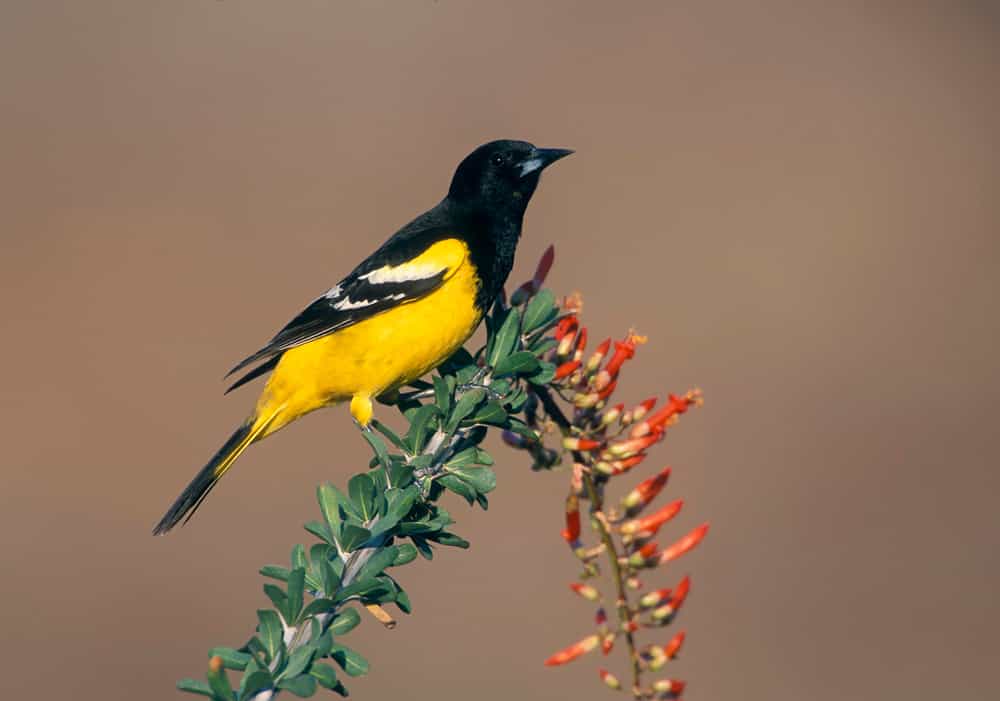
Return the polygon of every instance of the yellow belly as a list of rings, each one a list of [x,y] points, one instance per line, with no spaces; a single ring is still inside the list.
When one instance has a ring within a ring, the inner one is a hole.
[[[258,418],[279,412],[264,435],[272,433],[296,418],[315,409],[357,397],[363,401],[394,389],[423,375],[445,360],[469,338],[481,320],[482,314],[474,305],[478,283],[466,247],[453,239],[435,245],[427,252],[432,254],[444,244],[461,247],[461,259],[440,287],[425,297],[384,312],[352,326],[286,351],[274,371],[258,403]]]

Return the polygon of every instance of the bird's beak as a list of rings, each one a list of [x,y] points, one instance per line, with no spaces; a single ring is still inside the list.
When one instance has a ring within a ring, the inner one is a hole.
[[[573,151],[568,149],[548,148],[535,148],[531,155],[521,163],[520,177],[523,178],[533,173],[540,171],[560,159],[573,153]]]

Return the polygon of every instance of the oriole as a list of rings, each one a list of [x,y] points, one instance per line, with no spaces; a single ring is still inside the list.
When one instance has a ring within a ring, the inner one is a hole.
[[[161,535],[192,515],[206,496],[246,448],[313,410],[349,401],[351,414],[360,426],[367,427],[373,415],[372,400],[416,379],[442,363],[470,337],[501,290],[511,270],[526,208],[544,167],[573,152],[565,149],[542,149],[525,142],[504,140],[483,144],[464,159],[456,169],[446,198],[402,228],[337,284],[316,299],[286,325],[265,346],[235,366],[226,376],[260,363],[237,380],[227,392],[271,371],[253,412],[186,487],[152,531]]]

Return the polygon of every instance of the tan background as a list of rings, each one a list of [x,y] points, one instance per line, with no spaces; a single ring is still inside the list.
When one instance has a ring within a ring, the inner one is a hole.
[[[997,421],[998,87],[1000,14],[994,3],[511,3],[306,1],[24,2],[0,6],[3,383],[0,410],[4,447],[0,494],[0,686],[6,698],[171,699],[176,678],[201,672],[210,645],[245,641],[262,598],[258,566],[283,560],[314,512],[313,485],[357,471],[367,453],[342,409],[313,415],[250,452],[188,528],[155,540],[148,529],[251,405],[253,389],[222,399],[220,375],[400,225],[441,197],[456,161],[480,141],[511,136],[579,151],[547,174],[528,215],[516,276],[523,279],[548,241],[559,248],[553,287],[586,292],[588,322],[597,336],[637,326],[653,339],[630,368],[624,398],[701,385],[709,403],[674,430],[649,467],[669,461],[677,467],[671,493],[689,501],[675,534],[707,518],[714,528],[704,547],[661,581],[692,571],[695,587],[682,621],[690,643],[674,674],[691,682],[692,699],[995,699],[998,613]],[[351,685],[355,698],[605,698],[592,658],[565,669],[545,670],[540,660],[588,630],[589,607],[567,593],[575,564],[558,538],[565,474],[532,475],[517,454],[500,453],[500,484],[488,514],[452,505],[473,547],[403,571],[416,611],[391,633],[367,621],[351,642],[372,659],[372,675]]]

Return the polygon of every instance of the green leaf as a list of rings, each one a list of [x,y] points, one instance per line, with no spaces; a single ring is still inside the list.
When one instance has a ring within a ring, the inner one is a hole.
[[[410,419],[410,426],[405,439],[410,448],[410,452],[416,454],[423,450],[428,435],[437,429],[435,421],[439,414],[439,408],[433,404],[425,404],[415,411]]]
[[[296,544],[292,549],[290,556],[290,560],[292,568],[304,568],[307,566],[307,562],[304,545]]]
[[[532,353],[527,351],[519,351],[507,356],[499,361],[495,367],[493,373],[495,377],[501,377],[509,375],[528,374],[536,372],[540,366],[540,362],[536,356]]]
[[[473,412],[482,401],[486,394],[484,390],[480,388],[474,388],[462,394],[456,403],[445,429],[446,433],[452,434],[458,426],[460,422]]]
[[[224,666],[228,669],[242,671],[245,669],[252,658],[250,654],[226,647],[217,647],[211,649],[208,654],[209,658],[216,656],[221,658]]]
[[[550,382],[555,377],[556,366],[552,363],[545,361],[540,361],[540,367],[536,372],[528,377],[528,380],[532,383],[538,385],[544,385]]]
[[[493,338],[493,342],[486,359],[487,365],[492,368],[496,367],[498,362],[507,357],[514,348],[520,333],[520,316],[517,309],[509,309],[505,319]]]
[[[334,689],[339,683],[336,673],[333,667],[328,664],[320,662],[316,662],[312,666],[309,673],[317,680],[320,685],[328,689]]]
[[[450,410],[451,404],[451,390],[448,383],[444,377],[435,375],[433,378],[435,402],[440,411],[442,416],[447,416]]]
[[[522,327],[524,333],[528,333],[549,323],[558,315],[558,309],[555,304],[554,294],[549,289],[542,289],[529,301],[524,311]]]
[[[348,484],[348,493],[354,505],[360,513],[364,522],[370,521],[375,515],[375,502],[376,490],[374,482],[368,474],[360,473],[351,478]]]
[[[335,545],[335,540],[332,532],[328,524],[317,521],[309,521],[304,526],[305,530],[331,545]]]
[[[470,545],[470,543],[462,538],[452,533],[447,532],[443,532],[434,537],[435,541],[442,545],[453,547],[457,547],[463,549],[467,549]]]
[[[359,576],[364,578],[377,576],[385,569],[390,566],[395,562],[398,552],[396,546],[387,546],[382,548],[371,557],[361,570]]]
[[[401,589],[397,592],[396,601],[397,606],[405,613],[410,613],[412,609],[410,600],[406,592]]]
[[[531,343],[530,350],[537,356],[542,356],[557,347],[558,343],[554,338],[543,336]]]
[[[307,605],[301,612],[301,618],[304,620],[321,613],[326,613],[337,609],[337,604],[332,600],[328,598],[316,598]]]
[[[207,674],[208,683],[215,697],[221,700],[230,701],[235,697],[227,675],[224,668],[216,671],[210,667]]]
[[[354,597],[363,598],[375,598],[380,595],[384,589],[384,585],[377,580],[372,578],[357,580],[343,589],[335,595],[335,600],[342,602]]]
[[[348,500],[337,488],[328,482],[319,485],[317,492],[317,496],[323,517],[328,525],[333,538],[337,538],[342,526],[343,519],[341,513],[341,509]]]
[[[344,608],[334,619],[329,628],[332,635],[339,636],[346,634],[355,628],[361,621],[360,615],[356,609],[352,608]]]
[[[475,501],[476,495],[475,491],[464,481],[456,475],[452,474],[446,474],[437,479],[437,483],[451,491],[466,499],[470,505]]]
[[[507,413],[498,401],[491,400],[479,409],[469,420],[472,423],[478,424],[505,425],[507,418]]]
[[[379,463],[386,469],[389,465],[389,459],[387,450],[385,445],[381,438],[372,431],[365,430],[360,432],[372,448]]]
[[[387,481],[394,488],[402,489],[413,483],[413,471],[414,467],[405,463],[402,459],[394,459],[391,466],[387,471]]]
[[[338,574],[335,564],[340,564],[339,557],[335,562],[328,559],[321,560],[319,566],[319,570],[323,593],[327,595],[331,595],[340,587],[340,574]]]
[[[359,676],[367,673],[369,669],[369,665],[366,659],[355,651],[342,645],[335,644],[330,655],[344,670],[349,676]]]
[[[406,446],[403,441],[390,427],[376,419],[372,419],[372,426],[386,437],[393,445],[402,450],[406,450]]]
[[[268,656],[268,662],[272,661],[277,655],[283,644],[283,630],[279,616],[274,610],[258,610],[257,613],[260,622],[258,628],[260,637]]]
[[[261,575],[282,581],[287,581],[290,574],[290,570],[283,567],[272,565],[268,565],[261,568],[259,571]]]
[[[407,564],[412,561],[417,557],[417,550],[415,546],[409,543],[401,543],[395,547],[397,548],[396,558],[392,565],[392,566],[396,567]]]
[[[208,683],[203,681],[189,678],[185,678],[177,681],[176,688],[180,691],[197,694],[209,697],[213,697],[214,695],[212,690]]]
[[[308,674],[303,674],[296,677],[283,679],[277,683],[279,689],[286,690],[297,696],[305,698],[310,697],[315,694],[317,685],[317,680]]]
[[[488,467],[464,466],[459,468],[449,469],[451,473],[459,477],[476,491],[480,493],[487,493],[496,488],[496,477],[494,471]]]
[[[308,667],[316,651],[312,645],[305,645],[294,650],[289,658],[288,664],[278,677],[279,679],[290,679],[296,677],[304,672]]]
[[[351,552],[359,548],[369,541],[371,537],[371,533],[368,529],[350,524],[346,524],[342,529],[340,540],[340,546],[346,552]]]
[[[289,625],[294,625],[298,618],[303,606],[304,596],[304,591],[305,571],[304,567],[297,567],[291,574],[288,583],[288,621]]]
[[[263,585],[264,592],[272,602],[277,610],[286,621],[289,619],[288,610],[288,600],[285,591],[273,584],[268,583]]]
[[[240,699],[245,700],[250,699],[259,692],[273,687],[273,680],[270,673],[265,670],[259,670],[245,676],[241,684]]]

